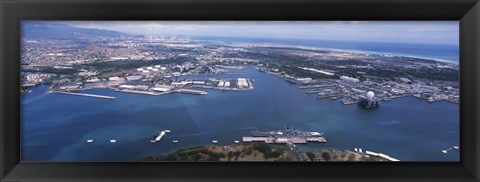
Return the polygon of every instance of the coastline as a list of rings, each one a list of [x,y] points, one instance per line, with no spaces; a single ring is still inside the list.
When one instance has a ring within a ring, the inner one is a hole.
[[[223,43],[230,42],[230,44],[247,45],[251,46],[266,47],[295,48],[318,51],[328,51],[344,53],[363,54],[367,54],[381,56],[401,57],[410,58],[429,60],[459,65],[459,59],[453,59],[437,58],[429,56],[409,54],[387,51],[375,51],[358,49],[342,48],[331,48],[322,46],[306,45],[290,45],[287,43],[271,43],[263,42],[257,43],[237,41],[225,41],[217,40],[201,39],[202,41],[215,42],[221,42]],[[394,44],[391,42],[384,42],[388,44]],[[380,43],[385,43],[383,42],[377,42]]]
[[[342,161],[359,162],[397,162],[399,161],[384,154],[380,154],[368,151],[364,152],[357,152],[348,150],[328,149],[321,149],[314,151],[305,151],[285,146],[272,145],[263,143],[252,143],[244,144],[216,145],[205,145],[183,148],[165,154],[149,156],[135,160],[137,162],[167,162],[171,161],[182,162],[192,161],[203,162],[228,162],[232,161],[239,162],[294,162],[338,162]]]

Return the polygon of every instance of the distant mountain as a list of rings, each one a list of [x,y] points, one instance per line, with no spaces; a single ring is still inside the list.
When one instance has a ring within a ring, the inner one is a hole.
[[[23,23],[21,27],[22,37],[29,38],[52,39],[74,40],[75,39],[86,39],[102,37],[112,37],[129,36],[133,36],[135,35],[113,31],[105,30],[90,28],[81,28],[67,25],[63,24],[45,23],[35,23],[30,22],[26,23]]]

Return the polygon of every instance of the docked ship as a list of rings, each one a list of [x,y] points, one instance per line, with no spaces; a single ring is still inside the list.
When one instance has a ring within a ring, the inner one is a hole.
[[[323,143],[327,142],[325,138],[322,133],[316,132],[305,132],[298,130],[294,129],[290,129],[288,124],[285,129],[280,130],[276,131],[252,131],[249,136],[243,137],[243,142],[254,142],[277,143],[297,143],[318,142]]]
[[[164,135],[165,135],[166,131],[161,131],[158,136],[154,139],[149,142],[154,143],[160,141]]]

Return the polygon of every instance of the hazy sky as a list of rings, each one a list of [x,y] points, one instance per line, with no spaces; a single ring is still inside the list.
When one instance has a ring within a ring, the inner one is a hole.
[[[198,36],[215,36],[238,37],[298,39],[333,40],[362,41],[389,42],[423,43],[446,44],[459,45],[459,26],[458,21],[312,21],[223,21],[76,21],[74,22],[60,22],[62,23],[80,27],[94,28],[111,30],[135,34],[150,35],[175,35]]]

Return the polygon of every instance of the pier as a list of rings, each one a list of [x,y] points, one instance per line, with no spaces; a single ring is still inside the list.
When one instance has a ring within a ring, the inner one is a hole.
[[[287,125],[286,129],[280,130],[279,131],[261,132],[255,131],[251,133],[251,136],[246,136],[242,138],[242,142],[257,142],[274,143],[289,144],[287,143],[298,144],[303,144],[309,142],[327,143],[327,141],[322,133],[316,132],[305,132],[293,129],[289,129]]]
[[[378,157],[382,158],[389,161],[395,161],[393,162],[401,161],[397,159],[382,153],[379,153],[371,151],[365,150],[365,154]],[[360,147],[357,151],[357,148],[355,148],[355,152],[362,153],[363,153],[361,148]]]
[[[154,139],[150,141],[152,143],[159,142],[162,138],[167,132],[165,131],[161,131],[158,136]]]
[[[313,85],[303,86],[299,86],[299,89],[304,89],[317,88],[332,87],[332,85],[327,85],[324,84],[320,85]]]
[[[142,91],[138,90],[124,89],[116,89],[116,91],[128,93],[140,94],[149,95],[157,96],[165,94],[166,93],[162,93],[150,91]]]
[[[343,99],[342,104],[347,105],[356,104],[359,102],[355,100],[344,100]]]
[[[454,149],[459,150],[459,146],[453,146],[451,147],[447,148],[449,149],[442,150],[442,154],[443,153],[447,154],[449,151]]]
[[[316,94],[324,92],[321,90],[310,90],[308,91],[304,91],[308,94]]]
[[[395,161],[396,162],[401,160],[396,159],[385,154],[379,153],[374,152],[366,150],[365,152],[366,154],[375,156],[380,157],[387,160],[391,161]]]
[[[179,89],[175,90],[172,91],[182,93],[193,94],[204,95],[208,94],[208,92],[199,90],[187,89]]]
[[[97,95],[93,94],[79,93],[70,92],[60,91],[54,91],[56,92],[51,92],[54,93],[68,94],[71,95],[83,96],[92,97],[101,98],[108,99],[116,99],[116,98],[111,96]]]

